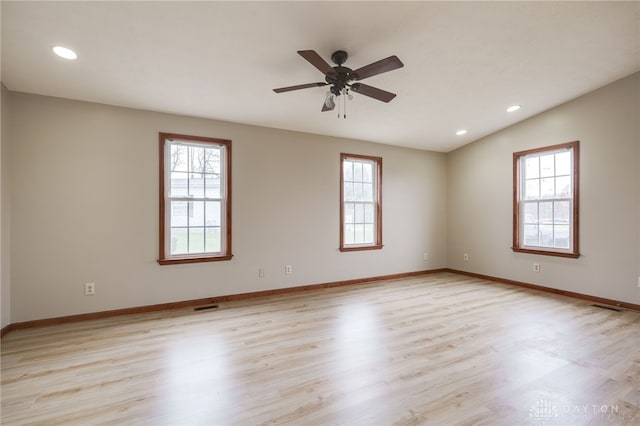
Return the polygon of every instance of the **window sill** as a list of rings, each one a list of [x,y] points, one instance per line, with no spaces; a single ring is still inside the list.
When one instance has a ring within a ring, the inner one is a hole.
[[[533,254],[551,256],[557,257],[572,258],[579,258],[581,253],[561,252],[554,251],[548,250],[540,250],[532,249],[516,248],[512,247],[511,249],[515,252]]]
[[[361,251],[372,250],[378,250],[383,248],[383,245],[379,245],[358,246],[348,247],[341,247],[340,246],[339,251],[344,252]]]
[[[229,255],[198,257],[170,258],[158,259],[157,262],[161,265],[183,264],[192,263],[217,262],[215,261],[227,261],[232,259],[233,255],[229,254]]]

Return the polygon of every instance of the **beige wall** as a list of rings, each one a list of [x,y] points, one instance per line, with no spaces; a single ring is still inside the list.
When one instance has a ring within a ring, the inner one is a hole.
[[[640,290],[637,286],[640,269],[640,105],[640,74],[635,74],[446,155],[371,143],[292,132],[3,91],[2,112],[1,186],[2,326],[14,322],[168,302],[445,267],[459,269],[640,304]],[[158,135],[160,131],[233,139],[233,261],[187,265],[159,266],[156,261],[158,246]],[[574,140],[581,140],[581,257],[577,260],[511,252],[512,152]],[[378,251],[338,253],[338,177],[340,152],[383,156],[384,250]],[[83,283],[96,282],[96,296],[83,296]],[[293,264],[294,275],[284,275],[284,264]],[[532,272],[532,263],[541,263],[541,273]],[[267,272],[264,278],[257,277],[260,266]],[[463,252],[470,255],[468,263],[462,260]],[[421,259],[424,252],[429,252],[429,261]],[[10,133],[5,124],[11,114]]]
[[[179,116],[10,92],[11,128],[12,322],[16,322],[144,305],[446,267],[446,155],[384,145]],[[233,261],[160,267],[156,262],[158,246],[158,135],[160,131],[231,139],[233,143]],[[383,157],[383,250],[340,254],[338,249],[339,215],[339,154],[345,152]],[[96,296],[83,296],[83,283],[96,282]],[[292,264],[294,275],[284,275],[284,264]],[[266,277],[258,278],[258,267],[265,268]],[[428,252],[431,258],[424,262],[422,253]],[[347,121],[340,125],[358,125]]]
[[[1,103],[0,112],[0,202],[0,329],[10,324],[11,320],[11,300],[10,267],[10,195],[9,184],[10,180],[9,145],[9,126],[8,91],[4,85],[0,83],[0,88],[1,92],[0,99]]]
[[[640,136],[638,125],[640,114],[640,73],[626,78],[450,153],[448,159],[448,267],[561,289],[640,304],[640,289],[638,283],[640,272]],[[576,260],[512,252],[512,152],[576,140],[580,140],[580,258]],[[534,274],[532,267],[533,262],[540,263],[541,271]],[[469,253],[469,262],[463,261],[463,253]]]

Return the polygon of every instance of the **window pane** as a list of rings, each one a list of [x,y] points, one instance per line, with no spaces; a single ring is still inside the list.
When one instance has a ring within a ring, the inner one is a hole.
[[[191,173],[189,176],[189,196],[197,198],[204,198],[204,175],[200,173]]]
[[[368,201],[370,202],[374,200],[373,193],[373,184],[369,183],[364,183],[363,186],[363,201]]]
[[[553,202],[540,202],[539,205],[539,222],[544,223],[551,224],[553,220]]]
[[[205,202],[205,221],[204,225],[209,226],[221,226],[221,202]]]
[[[188,196],[188,173],[184,172],[171,172],[171,178],[169,192],[169,197],[184,197]]]
[[[540,157],[540,169],[541,177],[546,177],[553,176],[555,172],[554,165],[554,155],[553,154],[549,155],[544,155]]]
[[[344,244],[354,244],[354,225],[350,224],[345,224],[344,229]]]
[[[203,170],[205,173],[216,174],[220,173],[220,148],[205,148],[204,152],[205,158]]]
[[[170,170],[168,170],[172,172],[177,171],[188,171],[187,152],[188,151],[186,146],[175,144],[171,144]]]
[[[179,227],[188,226],[188,207],[186,201],[171,201],[171,227]]]
[[[208,174],[204,176],[205,180],[205,192],[204,196],[207,198],[221,198],[220,175]]]
[[[532,180],[527,180],[526,182],[525,193],[525,199],[538,199],[540,196],[540,186],[539,188],[540,183],[539,179],[534,179]]]
[[[571,176],[564,176],[556,178],[556,196],[561,197],[569,197],[571,194]]]
[[[355,210],[354,212],[355,207],[353,203],[345,203],[344,210],[344,223],[354,223],[355,219]]]
[[[532,203],[525,203],[524,208],[524,224],[538,224],[538,203],[534,202]]]
[[[553,197],[555,194],[555,190],[554,185],[555,181],[554,178],[542,178],[540,187],[541,193],[541,198],[546,198]]]
[[[373,168],[373,164],[371,163],[364,163],[363,166],[363,179],[361,179],[365,182],[373,182],[373,174],[372,172]]]
[[[188,250],[188,239],[187,228],[171,228],[170,235],[170,253],[173,255],[186,254]]]
[[[540,246],[547,247],[553,247],[553,225],[543,224],[539,226],[540,236]]]
[[[569,236],[570,234],[569,225],[556,225],[554,228],[554,246],[558,248],[565,248],[563,249],[569,248],[569,240],[570,240]]]
[[[354,173],[353,180],[356,182],[361,182],[362,180],[362,163],[358,162],[355,162],[354,165]]]
[[[360,244],[364,243],[364,225],[362,224],[358,224],[354,225],[354,241],[356,244]]]
[[[353,163],[350,161],[345,160],[343,165],[344,181],[352,181],[353,179]]]
[[[355,183],[353,184],[354,194],[354,200],[357,201],[362,201],[363,199],[363,184],[361,183]]]
[[[364,222],[367,223],[374,223],[374,205],[372,204],[367,204],[365,205],[364,214]]]
[[[363,223],[364,221],[364,208],[363,204],[359,204],[361,203],[355,205],[355,223]]]
[[[194,146],[190,146],[190,157],[189,155],[190,163],[190,169],[189,171],[193,172],[200,173],[204,171],[204,166],[205,154],[204,156],[205,149],[202,147]]]
[[[205,228],[205,248],[206,252],[222,252],[221,241],[221,230],[219,227]]]
[[[569,224],[570,218],[571,217],[570,212],[570,201],[559,201],[554,203],[554,224]]]
[[[364,242],[369,244],[374,243],[374,229],[372,224],[365,224],[364,227]]]
[[[539,244],[539,234],[538,225],[526,225],[525,223],[524,227],[525,245],[538,246]]]
[[[539,176],[539,157],[535,156],[536,157],[530,157],[526,158],[525,163],[525,179],[538,178]]]
[[[556,175],[568,175],[572,174],[571,159],[571,151],[566,151],[555,154],[556,166]]]
[[[189,228],[189,248],[188,253],[204,253],[204,228]]]
[[[188,201],[189,215],[189,226],[204,226],[204,202],[198,201]]]
[[[354,187],[353,189],[354,184],[353,183],[345,182],[344,185],[344,200],[347,201],[353,201],[355,200],[354,195]]]

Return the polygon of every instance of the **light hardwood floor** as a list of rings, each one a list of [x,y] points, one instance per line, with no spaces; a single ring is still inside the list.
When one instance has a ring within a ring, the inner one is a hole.
[[[448,273],[440,273],[412,278],[224,303],[215,311],[180,310],[128,316],[12,332],[1,341],[1,420],[4,425],[31,424],[259,425],[267,424],[326,425],[415,425],[640,425],[640,312],[603,310],[586,302]]]

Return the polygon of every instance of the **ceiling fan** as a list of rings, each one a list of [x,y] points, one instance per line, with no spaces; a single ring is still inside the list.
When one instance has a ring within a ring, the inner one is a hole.
[[[335,51],[331,56],[331,60],[337,65],[332,68],[315,50],[303,50],[296,52],[325,75],[325,81],[272,89],[277,93],[329,85],[331,86],[321,110],[330,111],[335,108],[338,98],[341,94],[351,99],[350,91],[358,93],[387,103],[395,98],[396,94],[358,82],[359,81],[376,75],[403,67],[403,63],[394,55],[354,70],[343,65],[348,57],[347,52],[342,50]]]

